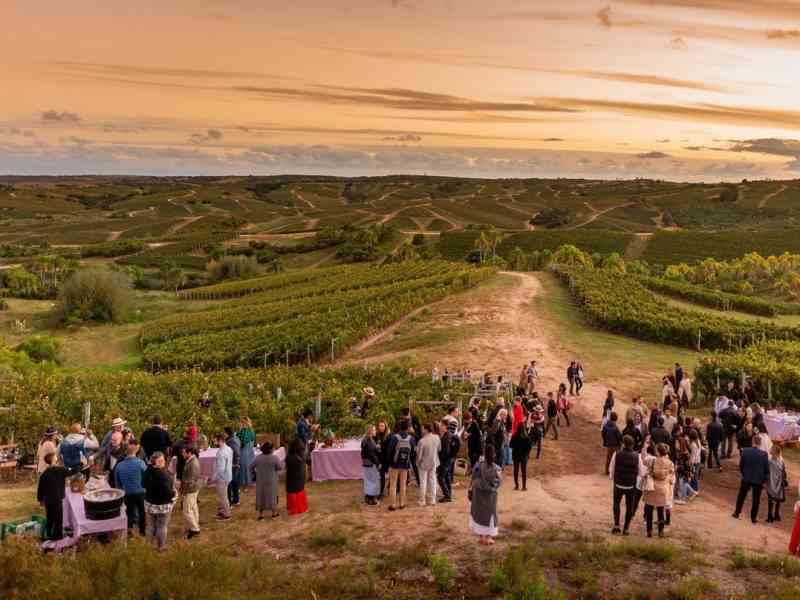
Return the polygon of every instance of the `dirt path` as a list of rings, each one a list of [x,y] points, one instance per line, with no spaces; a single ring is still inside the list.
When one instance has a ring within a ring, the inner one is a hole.
[[[772,193],[765,195],[758,204],[758,208],[760,209],[764,208],[769,200],[778,195],[782,193],[788,189],[788,185],[782,185],[780,189]]]
[[[588,219],[571,227],[570,229],[577,229],[593,222],[605,214],[617,209],[635,205],[636,203],[632,202],[624,203],[600,210],[594,208],[586,201],[585,204],[593,213]]]
[[[291,188],[290,192],[295,198],[304,203],[307,204],[309,208],[313,209],[317,208],[313,203],[305,198],[296,188]]]
[[[203,215],[197,215],[193,216],[184,218],[181,222],[171,227],[168,234],[173,234],[181,230],[195,222],[206,217]]]
[[[560,441],[546,440],[541,461],[530,460],[528,493],[515,492],[510,474],[506,477],[500,496],[500,521],[507,524],[516,516],[532,517],[553,526],[578,527],[586,533],[608,534],[611,523],[611,487],[607,477],[602,475],[604,451],[600,446],[600,419],[603,401],[609,388],[615,391],[618,413],[628,408],[625,401],[652,383],[622,365],[614,382],[592,379],[590,365],[586,365],[588,377],[581,397],[575,399],[572,426],[562,428]],[[564,378],[566,366],[574,357],[555,334],[552,324],[543,319],[530,302],[544,290],[536,274],[509,273],[518,279],[517,285],[480,302],[467,302],[461,305],[458,321],[451,325],[483,323],[482,333],[425,353],[432,365],[453,370],[469,368],[476,372],[488,371],[516,380],[522,365],[536,359],[540,377],[538,387],[541,393],[554,390]],[[788,539],[791,517],[778,525],[751,525],[747,519],[733,520],[730,515],[738,482],[738,468],[729,460],[723,473],[705,471],[700,497],[688,506],[674,506],[670,537],[699,538],[723,548],[744,545],[756,549],[784,552]],[[453,520],[460,523],[467,510],[467,503],[462,490],[456,502],[441,510],[454,513]],[[362,348],[379,345],[400,323],[362,343]],[[361,362],[374,363],[400,357],[402,353],[376,354]],[[633,524],[633,536],[644,534],[641,508]],[[793,494],[784,506],[788,516],[794,499]]]
[[[445,216],[435,210],[431,208],[428,208],[428,212],[432,214],[434,217],[439,219],[447,223],[454,229],[458,230],[463,228],[463,224],[459,223],[455,221],[451,218]]]

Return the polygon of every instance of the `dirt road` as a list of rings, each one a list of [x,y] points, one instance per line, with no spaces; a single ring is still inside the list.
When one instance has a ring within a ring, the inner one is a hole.
[[[572,427],[562,427],[559,441],[546,440],[541,461],[531,460],[529,492],[515,492],[509,470],[500,495],[500,521],[507,524],[515,517],[534,518],[544,525],[578,528],[587,533],[608,534],[611,526],[611,483],[602,473],[604,452],[600,442],[600,420],[603,402],[610,384],[618,399],[617,408],[622,413],[627,407],[624,401],[653,383],[620,365],[619,375],[613,383],[591,378],[591,365],[586,365],[588,378],[581,397],[575,399]],[[515,381],[522,366],[532,360],[537,361],[540,378],[538,387],[542,392],[553,391],[564,378],[566,366],[573,357],[555,335],[552,324],[544,320],[530,302],[543,291],[542,284],[535,274],[513,273],[519,284],[480,303],[465,303],[460,309],[459,318],[462,324],[484,323],[483,333],[432,351],[425,357],[441,368],[466,368],[506,375]],[[738,484],[738,469],[734,461],[727,461],[724,473],[705,471],[700,496],[688,506],[675,506],[669,535],[673,537],[698,538],[723,548],[739,545],[784,553],[788,540],[794,494],[783,508],[787,517],[782,524],[753,526],[744,516],[738,521],[731,517],[733,501]],[[437,508],[437,512],[453,513],[451,522],[459,524],[458,530],[467,536],[466,520],[467,508],[465,492],[460,491],[455,503]],[[644,535],[641,509],[633,524],[633,536]],[[398,355],[370,356],[369,362],[378,362]],[[379,348],[382,337],[376,337],[373,352]],[[762,501],[762,519],[766,512],[765,497]]]

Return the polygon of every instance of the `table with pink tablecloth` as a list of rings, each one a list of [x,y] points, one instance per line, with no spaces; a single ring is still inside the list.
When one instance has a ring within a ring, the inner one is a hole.
[[[63,505],[63,525],[65,530],[71,527],[72,535],[59,541],[47,541],[43,543],[43,548],[59,551],[77,544],[81,536],[104,533],[127,532],[127,519],[123,504],[120,510],[120,515],[111,519],[99,520],[89,520],[86,516],[83,495],[67,490]]]
[[[326,448],[320,445],[312,452],[311,457],[313,481],[317,482],[329,480],[342,480],[363,479],[363,474],[360,440],[346,440],[341,447]]]
[[[764,422],[771,440],[790,441],[800,438],[800,416],[786,413],[775,413],[768,411],[764,418]]]
[[[207,481],[208,486],[214,484],[214,476],[215,464],[218,448],[210,448],[199,453],[198,459],[200,460],[201,474]],[[286,452],[285,448],[281,447],[273,452],[284,463],[286,456]],[[174,458],[170,466],[170,470],[174,473],[176,472],[176,463]],[[261,454],[260,450],[256,448],[255,455],[257,456]]]

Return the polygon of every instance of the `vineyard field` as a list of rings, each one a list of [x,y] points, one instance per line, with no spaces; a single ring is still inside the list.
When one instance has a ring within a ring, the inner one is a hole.
[[[648,243],[642,258],[651,265],[666,265],[682,263],[694,264],[709,258],[721,261],[736,259],[750,252],[757,252],[763,256],[781,255],[785,252],[800,253],[800,230],[778,230],[776,231],[748,231],[706,233],[686,231],[670,232],[660,231],[655,233]]]

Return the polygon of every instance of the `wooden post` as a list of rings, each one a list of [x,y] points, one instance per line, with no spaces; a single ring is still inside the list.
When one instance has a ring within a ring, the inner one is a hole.
[[[772,404],[773,399],[772,386],[771,380],[768,380],[768,396],[769,404]]]

